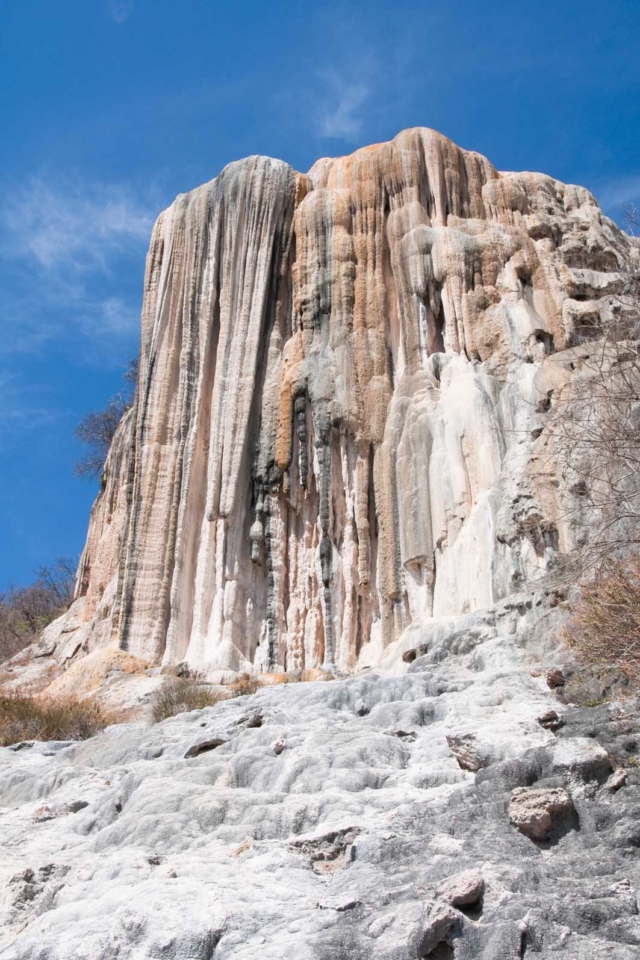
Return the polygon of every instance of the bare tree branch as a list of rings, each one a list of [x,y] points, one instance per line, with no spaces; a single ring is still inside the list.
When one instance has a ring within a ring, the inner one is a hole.
[[[134,403],[139,361],[137,357],[129,361],[123,376],[126,386],[121,392],[111,397],[103,410],[86,413],[77,426],[75,432],[77,438],[88,447],[88,452],[76,462],[74,470],[77,476],[100,477],[114,436],[121,419]]]

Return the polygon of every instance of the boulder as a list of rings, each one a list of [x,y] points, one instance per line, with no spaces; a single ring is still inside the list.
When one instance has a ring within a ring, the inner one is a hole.
[[[460,916],[447,904],[436,901],[428,901],[426,905],[423,920],[423,930],[419,956],[428,956],[437,946],[445,941],[458,922]]]
[[[559,740],[554,747],[552,755],[552,769],[556,772],[561,772],[573,777],[587,781],[593,779],[604,780],[612,769],[612,762],[606,751],[601,745],[586,737],[575,737]]]
[[[554,689],[565,686],[567,680],[563,672],[560,668],[554,668],[547,671],[546,676],[547,685],[552,689]]]
[[[562,788],[541,789],[521,788],[513,790],[509,805],[509,818],[511,823],[519,829],[521,833],[533,840],[538,841],[548,840],[554,823],[562,816],[571,813],[574,809],[572,800],[568,793]]]
[[[439,888],[438,893],[439,898],[451,906],[456,907],[470,906],[478,903],[483,896],[485,884],[482,874],[474,870],[467,870],[450,878]]]

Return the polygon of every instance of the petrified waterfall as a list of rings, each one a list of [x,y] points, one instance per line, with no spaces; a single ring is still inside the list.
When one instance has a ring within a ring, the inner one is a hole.
[[[498,173],[485,157],[462,150],[433,130],[415,129],[347,157],[319,160],[305,177],[279,161],[258,156],[231,164],[212,182],[178,198],[155,224],[146,267],[137,402],[120,426],[108,459],[79,573],[78,598],[66,621],[67,653],[111,643],[149,661],[217,668],[272,670],[371,664],[412,621],[479,610],[514,592],[572,545],[577,531],[564,520],[567,492],[549,464],[541,469],[546,401],[570,365],[568,357],[602,322],[638,250],[600,210],[588,191],[538,174]]]

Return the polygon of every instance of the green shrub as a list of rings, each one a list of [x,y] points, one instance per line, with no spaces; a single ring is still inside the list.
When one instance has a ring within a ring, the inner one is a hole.
[[[112,723],[118,722],[124,718],[107,711],[94,701],[60,698],[42,699],[16,694],[0,696],[0,745],[5,746],[28,740],[50,741],[55,740],[82,740],[90,738]]]
[[[221,694],[197,679],[187,678],[167,677],[161,686],[153,694],[151,698],[151,713],[152,721],[156,723],[178,714],[213,706],[222,699]]]

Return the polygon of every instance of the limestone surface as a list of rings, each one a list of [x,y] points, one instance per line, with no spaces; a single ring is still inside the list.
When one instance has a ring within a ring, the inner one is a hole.
[[[520,613],[507,603],[451,621],[447,632],[421,629],[414,643],[430,650],[407,664],[401,640],[387,650],[385,670],[348,679],[263,687],[259,692],[151,725],[142,721],[114,726],[86,743],[28,743],[0,750],[0,960],[369,960],[637,960],[640,949],[640,775],[634,763],[625,763],[626,780],[612,791],[602,755],[633,758],[640,736],[637,704],[564,709],[565,725],[553,733],[537,721],[556,701],[537,667],[551,666],[557,611],[541,603]],[[543,840],[531,840],[509,821],[513,790],[545,797],[546,806],[570,803],[576,815]],[[461,768],[447,741],[474,731],[486,762],[476,773]]]
[[[37,656],[58,666],[110,644],[152,665],[186,664],[202,672],[337,669],[348,673],[376,663],[411,625],[486,609],[545,572],[585,534],[583,506],[558,469],[544,428],[557,391],[578,372],[591,342],[615,309],[640,248],[602,213],[589,191],[538,173],[501,173],[477,153],[461,149],[434,130],[416,128],[346,157],[319,160],[305,176],[276,160],[257,156],[228,165],[215,180],[178,198],[154,226],[146,268],[137,403],[120,425],[105,468],[102,490],[94,506],[72,610],[46,631]]]

